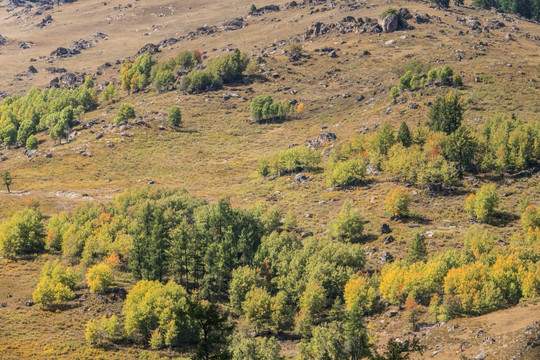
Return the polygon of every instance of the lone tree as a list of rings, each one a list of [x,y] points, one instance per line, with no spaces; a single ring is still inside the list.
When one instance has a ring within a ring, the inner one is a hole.
[[[168,114],[167,120],[170,126],[174,128],[180,126],[181,124],[182,117],[181,112],[181,110],[179,106],[172,106],[169,111]]]
[[[13,179],[9,171],[7,171],[2,174],[3,185],[5,185],[7,189],[8,193],[10,193],[10,186],[12,185],[13,181]]]
[[[410,147],[412,144],[412,139],[411,134],[409,128],[405,122],[402,122],[402,123],[399,129],[397,137],[397,141],[403,144],[404,147]]]
[[[420,233],[416,233],[409,245],[407,256],[407,262],[410,264],[421,261],[425,262],[427,259],[427,251],[424,239]]]

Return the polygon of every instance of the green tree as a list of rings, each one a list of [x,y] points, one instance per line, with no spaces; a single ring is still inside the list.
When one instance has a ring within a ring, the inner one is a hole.
[[[119,320],[117,316],[113,315],[109,318],[105,315],[99,320],[95,319],[88,322],[86,326],[85,333],[85,337],[89,344],[94,345],[98,345],[106,341],[113,341],[120,337],[121,333]]]
[[[208,360],[213,359],[224,359],[229,358],[229,353],[227,347],[228,339],[233,328],[228,322],[226,317],[220,312],[218,306],[205,300],[195,300],[191,299],[188,305],[188,312],[190,320],[196,325],[199,331],[197,343],[197,353],[196,359]]]
[[[29,150],[33,150],[38,148],[38,141],[35,135],[30,135],[26,141],[26,149]]]
[[[20,125],[17,134],[17,141],[21,144],[25,144],[28,138],[36,133],[36,127],[32,120],[24,120]]]
[[[409,128],[406,123],[407,122],[402,122],[399,129],[396,140],[402,144],[403,146],[407,148],[412,145],[412,139],[411,134]]]
[[[478,148],[478,141],[471,132],[465,125],[461,125],[455,132],[447,136],[443,143],[442,149],[445,157],[450,161],[456,162],[460,166],[461,170],[468,170],[470,171],[475,170],[475,160]]]
[[[168,114],[167,120],[170,126],[174,128],[176,128],[180,126],[182,122],[182,117],[181,110],[179,106],[172,106],[169,111]]]
[[[365,181],[366,175],[366,163],[362,158],[358,157],[341,162],[334,163],[328,171],[327,182],[332,186],[352,186],[361,184]]]
[[[389,191],[385,200],[385,213],[389,216],[398,218],[407,216],[410,213],[408,208],[410,201],[410,197],[408,193],[405,188],[399,186]]]
[[[135,110],[133,106],[127,103],[124,103],[120,108],[115,119],[115,123],[118,124],[124,121],[126,121],[130,119],[135,118]]]
[[[233,307],[236,311],[242,311],[242,304],[246,299],[246,295],[252,288],[262,286],[262,280],[258,271],[247,266],[242,266],[244,267],[239,267],[232,272],[232,278],[230,282],[229,296],[230,302]]]
[[[390,148],[394,145],[396,141],[394,131],[391,126],[388,122],[384,122],[381,126],[377,132],[375,139],[373,143],[373,148],[381,155],[387,155]]]
[[[109,83],[105,88],[103,91],[102,96],[102,100],[105,101],[113,101],[113,103],[118,95],[118,92],[114,85],[111,83]]]
[[[392,87],[390,91],[390,97],[393,101],[395,105],[396,102],[398,97],[400,96],[399,91],[397,87]]]
[[[427,261],[427,250],[424,238],[420,233],[416,233],[413,238],[409,244],[407,255],[407,263],[412,264],[420,261],[425,262]]]
[[[330,226],[328,230],[328,234],[343,241],[349,242],[353,242],[357,241],[361,238],[364,227],[364,221],[358,209],[352,208],[351,203],[346,200],[336,218]]]
[[[0,224],[0,254],[8,258],[15,258],[22,255],[31,254],[42,251],[44,248],[45,231],[40,210],[24,209],[15,213],[7,220]]]
[[[488,222],[492,219],[494,215],[499,202],[499,198],[497,190],[495,184],[487,184],[483,185],[476,195],[472,194],[469,197],[466,202],[465,210],[470,213],[476,216],[477,220],[481,222]]]
[[[439,96],[430,109],[429,116],[430,121],[429,125],[432,131],[441,131],[450,134],[457,130],[461,125],[464,110],[460,100],[459,95],[453,92],[449,92],[446,96]]]
[[[280,356],[281,348],[276,338],[272,337],[268,338],[264,337],[253,338],[244,336],[237,335],[234,336],[230,346],[231,356],[232,354],[232,360],[280,360],[284,358]]]
[[[10,192],[10,187],[13,183],[13,179],[9,171],[6,171],[2,173],[2,180],[4,187],[5,185],[9,194]]]
[[[250,8],[250,12],[253,12],[257,10],[257,6],[256,8],[255,4],[252,4]]]
[[[271,322],[271,296],[264,288],[258,287],[254,287],[245,295],[245,301],[241,304],[246,318],[256,331],[260,331],[269,326]]]

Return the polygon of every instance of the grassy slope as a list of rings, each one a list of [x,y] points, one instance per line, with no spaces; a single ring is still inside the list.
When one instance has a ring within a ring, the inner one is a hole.
[[[540,98],[538,43],[520,36],[526,32],[539,36],[539,25],[518,21],[521,34],[515,34],[518,40],[509,44],[503,39],[508,30],[491,32],[488,36],[456,36],[457,31],[467,29],[455,21],[455,14],[429,9],[422,3],[401,2],[391,5],[440,16],[444,24],[414,24],[417,30],[387,34],[352,34],[337,36],[333,33],[304,43],[305,53],[311,56],[303,66],[293,66],[280,52],[289,46],[276,46],[275,54],[267,58],[266,68],[281,74],[285,78],[249,85],[229,86],[222,90],[204,95],[189,95],[173,92],[158,95],[152,90],[132,95],[122,94],[122,102],[132,102],[140,114],[148,118],[152,127],[127,130],[135,135],[126,138],[111,130],[100,140],[93,139],[102,126],[112,121],[119,104],[103,105],[97,111],[84,115],[83,122],[98,118],[105,122],[81,133],[72,143],[54,147],[46,134],[39,135],[42,150],[51,149],[53,159],[38,158],[32,163],[17,150],[3,151],[10,159],[0,164],[0,171],[10,170],[15,177],[15,194],[0,193],[0,214],[4,217],[23,206],[28,198],[38,199],[46,214],[68,209],[87,201],[107,202],[117,191],[134,186],[144,186],[150,178],[159,186],[185,188],[212,201],[228,195],[235,204],[247,206],[275,195],[277,206],[295,211],[302,229],[322,233],[345,199],[354,199],[367,219],[368,248],[388,249],[398,258],[403,255],[412,232],[407,223],[391,223],[397,241],[389,247],[383,245],[377,230],[386,220],[381,212],[386,191],[395,185],[388,176],[375,176],[370,190],[327,191],[323,174],[314,174],[315,180],[304,185],[294,184],[291,177],[262,181],[256,174],[257,159],[317,136],[323,126],[336,133],[340,142],[349,139],[364,125],[373,130],[375,124],[387,120],[397,127],[402,120],[414,127],[425,122],[427,117],[426,100],[432,100],[440,90],[427,90],[421,97],[409,99],[401,104],[389,106],[388,89],[397,83],[399,69],[409,61],[406,54],[435,68],[447,64],[464,73],[463,80],[468,87],[469,109],[464,115],[469,126],[477,126],[491,116],[513,112],[526,121],[539,117],[540,105],[533,100]],[[107,32],[109,39],[75,57],[55,62],[54,66],[90,72],[102,63],[131,55],[147,42],[158,42],[165,37],[182,35],[202,24],[218,24],[233,17],[245,15],[251,2],[174,1],[175,13],[165,11],[160,1],[151,6],[138,2],[119,19],[104,21],[113,6],[96,7],[94,2],[81,2],[60,7],[52,14],[55,21],[50,28],[37,31],[10,18],[2,35],[18,40],[33,40],[38,46],[22,52],[12,42],[0,56],[4,68],[0,75],[8,93],[17,93],[36,85],[44,86],[52,78],[40,69],[49,65],[38,61],[40,73],[29,81],[11,82],[13,72],[24,72],[29,57],[47,54],[56,47],[100,31]],[[209,58],[221,55],[226,47],[238,47],[254,56],[280,39],[300,38],[309,25],[317,21],[336,22],[348,15],[375,18],[387,5],[376,1],[377,6],[349,12],[339,8],[308,16],[309,9],[299,9],[247,19],[248,26],[241,30],[186,40],[159,54],[159,58],[172,57],[180,50],[203,49]],[[432,198],[422,192],[413,198],[412,210],[422,221],[421,231],[435,231],[431,252],[461,247],[458,241],[469,225],[462,209],[467,194],[475,188],[464,182],[462,192],[450,197]],[[234,98],[224,102],[221,94],[233,92],[250,99],[259,94],[270,94],[275,98],[297,99],[306,105],[306,111],[290,122],[279,125],[256,125],[249,122],[249,102]],[[539,177],[499,180],[503,212],[515,214],[519,197],[524,191],[538,204]],[[17,284],[15,297],[29,299],[38,265],[24,262],[17,265],[0,265],[3,278],[25,276],[28,284],[2,281],[0,300]],[[42,342],[54,332],[60,344],[73,344],[71,351],[80,352],[82,318],[76,316],[73,333],[58,335],[59,327],[53,327],[40,334]],[[181,132],[160,131],[166,111],[174,103],[183,108],[184,128]],[[35,334],[53,320],[34,316],[24,307],[15,312],[10,303],[6,319],[12,325],[17,318],[35,322]],[[21,351],[36,351],[29,338],[3,336],[13,355],[21,342]],[[492,229],[502,237],[520,228],[517,219],[511,217],[506,226]],[[326,46],[340,48],[338,60],[318,55],[314,50]],[[482,19],[497,17],[495,13],[459,8],[460,17],[474,14]],[[117,66],[98,78],[96,82],[118,78]],[[147,36],[143,35],[151,25],[160,23],[167,26]],[[454,57],[453,49],[466,51],[465,59],[459,63]],[[490,82],[475,83],[473,78],[483,73],[492,78]],[[480,41],[488,42],[485,52],[470,48]],[[379,268],[376,252],[369,260],[369,268]],[[92,158],[79,155],[78,148],[89,149]],[[77,308],[53,317],[70,316],[81,311]],[[409,100],[420,104],[419,110],[408,110]],[[7,333],[25,329],[10,326],[1,330]],[[365,50],[372,52],[370,57],[356,57]],[[367,98],[359,104],[353,100],[362,94]],[[147,14],[162,12],[166,14],[162,19]],[[298,91],[297,95],[281,90],[285,87]],[[114,150],[106,146],[107,140],[115,144]],[[363,103],[374,96],[373,106]],[[148,111],[158,111],[159,115],[144,115]],[[306,212],[313,213],[313,218],[303,218]],[[396,40],[395,45],[384,45],[389,40]],[[72,30],[68,38],[58,36]],[[344,99],[341,94],[352,95]]]

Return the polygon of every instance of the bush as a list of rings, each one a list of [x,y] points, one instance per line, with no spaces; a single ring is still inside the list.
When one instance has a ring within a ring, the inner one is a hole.
[[[465,207],[465,211],[476,217],[477,220],[481,222],[489,222],[492,218],[498,205],[499,200],[498,193],[496,187],[492,183],[487,185],[483,185],[476,195],[474,194],[470,194],[466,201]]]
[[[181,124],[182,119],[181,110],[179,106],[172,106],[169,111],[168,114],[167,120],[170,126],[173,127],[179,127]]]
[[[334,221],[330,226],[328,230],[328,234],[343,241],[354,242],[361,238],[364,227],[364,221],[358,209],[352,208],[349,201],[345,201],[338,215]]]
[[[235,336],[230,345],[230,351],[232,356],[232,360],[281,360],[280,352],[281,348],[278,341],[274,338],[258,337],[257,338],[241,336]]]
[[[222,83],[219,77],[214,73],[208,71],[200,70],[194,70],[187,75],[182,78],[180,88],[189,93],[196,93],[208,91],[220,87]]]
[[[10,258],[14,258],[22,255],[31,254],[43,251],[45,244],[45,231],[40,210],[25,209],[19,211],[14,214],[7,220],[0,224],[0,254],[5,257]]]
[[[274,174],[280,175],[306,170],[314,170],[320,161],[320,155],[318,152],[309,150],[307,147],[302,147],[298,146],[285,150],[281,151],[272,159],[268,162],[269,166],[267,169],[263,166],[259,165],[259,172],[261,173],[267,170]]]
[[[105,341],[113,341],[120,336],[121,332],[120,327],[119,320],[117,316],[113,314],[109,319],[104,315],[99,321],[95,319],[88,322],[86,326],[85,333],[85,337],[88,343],[92,345],[97,345]]]
[[[76,298],[75,297],[74,289],[77,284],[79,275],[71,269],[63,266],[57,261],[53,262],[47,262],[42,268],[39,282],[33,294],[33,299],[35,303],[45,308],[50,307],[54,302],[59,303]]]
[[[362,158],[358,157],[353,159],[347,160],[343,162],[334,163],[332,167],[328,171],[327,179],[328,183],[332,186],[351,186],[358,185],[362,184],[365,180],[366,176],[366,163]]]
[[[154,78],[153,83],[157,90],[161,91],[170,87],[175,81],[176,80],[174,75],[171,70],[169,70],[165,69],[158,72],[156,74]]]
[[[29,150],[33,150],[38,148],[38,141],[35,135],[30,135],[26,141],[26,149]]]
[[[397,87],[392,87],[390,93],[390,98],[396,103],[397,98],[400,96],[399,91]]]
[[[127,336],[140,340],[147,344],[151,344],[153,348],[160,348],[164,346],[172,347],[178,345],[179,335],[190,331],[191,325],[188,319],[187,312],[188,299],[187,294],[183,287],[171,281],[165,285],[157,281],[149,281],[143,280],[138,282],[128,294],[123,309],[123,313],[125,316],[125,329]]]
[[[86,276],[89,288],[91,293],[105,293],[110,289],[114,282],[114,276],[112,270],[109,266],[102,262],[94,266],[89,269]]]
[[[136,117],[134,108],[131,104],[124,103],[119,110],[115,119],[115,123],[118,124],[122,122]]]
[[[255,121],[260,122],[277,121],[281,121],[286,119],[287,115],[293,111],[293,106],[286,100],[280,102],[274,103],[272,98],[269,96],[258,96],[252,101],[251,106],[251,113]]]
[[[403,187],[399,186],[389,192],[386,198],[385,203],[385,213],[389,216],[398,218],[408,216],[409,212],[408,206],[410,201],[410,197],[407,191]]]
[[[378,154],[383,155],[387,155],[390,148],[394,145],[396,141],[394,131],[392,127],[388,122],[384,122],[379,129],[376,134],[375,140],[373,142],[373,148]]]
[[[464,249],[466,253],[471,254],[478,259],[482,254],[489,254],[494,246],[494,240],[492,235],[489,230],[479,225],[472,225],[467,231],[465,235],[464,242]]]

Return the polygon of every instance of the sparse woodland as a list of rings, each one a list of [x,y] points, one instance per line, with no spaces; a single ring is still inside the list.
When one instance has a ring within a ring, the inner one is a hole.
[[[0,280],[13,285],[0,285],[0,322],[14,324],[28,307],[37,323],[23,322],[14,332],[20,340],[27,325],[34,330],[47,321],[66,330],[71,338],[40,345],[39,358],[233,359],[274,360],[357,359],[396,360],[439,355],[441,349],[461,358],[483,359],[485,343],[497,342],[480,332],[482,350],[455,341],[429,337],[438,327],[447,333],[505,311],[536,311],[540,297],[540,108],[538,102],[538,57],[527,46],[524,60],[508,79],[499,74],[512,65],[488,64],[481,58],[497,58],[487,50],[504,26],[508,44],[540,41],[540,24],[525,19],[540,19],[540,2],[486,1],[470,2],[431,1],[430,15],[377,3],[377,20],[357,18],[366,6],[352,1],[318,1],[277,7],[247,4],[244,11],[250,15],[215,27],[204,25],[187,37],[118,61],[105,75],[89,75],[74,88],[28,88],[23,95],[5,96],[0,103],[0,137],[4,188],[0,195],[3,218],[0,224]],[[210,41],[240,21],[240,29],[268,29],[267,17],[284,10],[296,12],[289,25],[314,15],[327,22],[326,12],[343,19],[338,27],[319,23],[305,34],[274,42],[261,55],[258,46],[238,48],[228,45],[222,52],[187,45],[199,36]],[[470,59],[484,66],[471,77],[467,58],[449,45],[430,43],[431,51],[449,50],[450,58],[422,52],[410,45],[457,29],[436,27],[445,22],[476,24],[477,18],[460,19],[470,6],[521,15],[497,28],[477,26],[455,37],[463,48],[474,40]],[[369,79],[375,50],[364,50],[368,39],[388,51],[400,52],[400,64],[384,77]],[[489,350],[493,359],[500,353],[536,357],[538,323],[527,324],[520,345]],[[512,104],[513,80],[528,76],[529,101]],[[9,341],[0,342],[0,358],[31,357],[31,350],[22,350]],[[12,294],[22,270],[26,304],[16,307]],[[344,93],[363,83],[374,87],[369,99]],[[67,171],[73,171],[71,192],[57,191]],[[204,196],[198,191],[208,183],[216,184],[215,196]],[[398,29],[402,42],[396,47],[386,36]],[[302,95],[302,81],[317,89]],[[100,196],[100,185],[109,183],[107,196]],[[523,36],[515,24],[526,24],[528,32]],[[356,71],[346,70],[354,62],[363,63]],[[337,81],[352,83],[342,92]],[[135,185],[119,187],[127,178]]]

